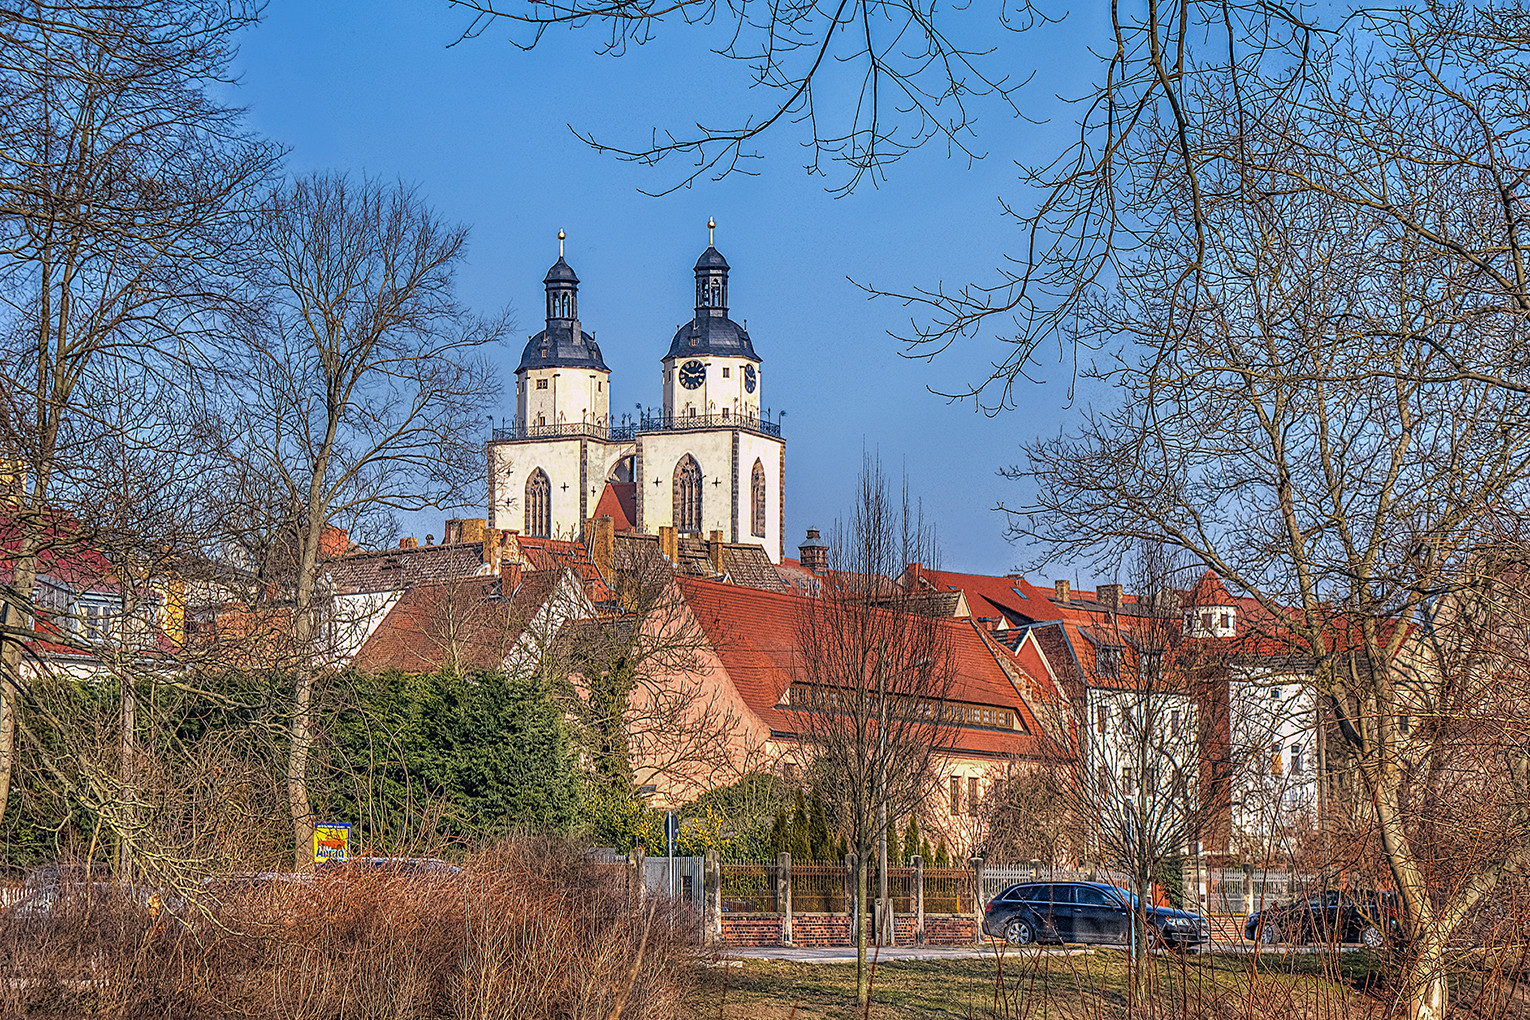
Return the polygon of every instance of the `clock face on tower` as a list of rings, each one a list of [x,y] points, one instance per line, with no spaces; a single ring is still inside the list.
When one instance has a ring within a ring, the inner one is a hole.
[[[679,370],[679,381],[684,388],[693,390],[701,386],[705,379],[706,373],[706,366],[698,360],[691,360],[683,364]]]
[[[746,392],[753,393],[756,387],[757,378],[757,374],[753,365],[746,365],[744,369],[744,383]]]

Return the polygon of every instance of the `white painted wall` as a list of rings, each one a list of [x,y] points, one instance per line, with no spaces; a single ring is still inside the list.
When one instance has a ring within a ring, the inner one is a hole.
[[[609,372],[578,368],[528,369],[517,374],[517,420],[522,428],[586,422],[599,425],[609,424]],[[546,383],[545,388],[538,388],[538,382]]]
[[[745,367],[754,363],[744,357],[685,356],[663,361],[663,406],[665,416],[688,417],[693,411],[696,416],[712,415],[721,416],[726,408],[730,417],[739,416],[758,420],[763,390],[763,380],[759,365],[755,365],[756,385],[753,393],[747,393],[745,385]],[[689,390],[680,385],[678,368],[692,360],[700,361],[706,368],[705,382],[697,389]]]
[[[1230,682],[1231,737],[1236,770],[1232,798],[1232,823],[1235,831],[1252,844],[1269,845],[1284,837],[1294,825],[1311,825],[1315,820],[1318,775],[1317,728],[1318,709],[1315,692],[1300,674],[1235,673]]]

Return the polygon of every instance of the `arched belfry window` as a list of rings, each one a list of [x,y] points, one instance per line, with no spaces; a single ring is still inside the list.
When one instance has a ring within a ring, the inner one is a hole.
[[[751,489],[751,533],[757,537],[764,537],[766,532],[766,477],[762,462],[757,459],[753,465]]]
[[[536,537],[551,537],[551,515],[550,511],[551,491],[550,479],[542,469],[538,468],[528,479],[525,492],[525,535]]]
[[[676,528],[683,533],[700,533],[702,526],[702,477],[699,465],[693,456],[688,454],[675,467],[673,487],[673,517]]]

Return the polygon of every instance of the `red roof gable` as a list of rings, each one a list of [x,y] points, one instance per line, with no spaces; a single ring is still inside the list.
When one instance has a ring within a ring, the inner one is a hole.
[[[612,517],[615,531],[629,531],[633,529],[636,518],[636,482],[608,482],[603,490],[591,517],[598,518],[604,516]]]
[[[805,597],[682,577],[676,581],[729,679],[750,710],[775,732],[791,737],[793,726],[781,703],[799,670],[799,614],[811,604]],[[949,696],[951,701],[1007,708],[1015,712],[1025,732],[959,726],[952,750],[997,756],[1016,754],[1043,758],[1058,754],[1008,669],[1039,687],[1049,686],[1048,680],[1029,677],[1017,659],[968,620],[943,620],[956,662],[955,685]]]

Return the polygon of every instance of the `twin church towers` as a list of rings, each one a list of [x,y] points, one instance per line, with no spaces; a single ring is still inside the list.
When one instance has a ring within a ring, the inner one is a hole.
[[[761,415],[762,365],[746,330],[728,317],[729,264],[710,243],[695,265],[694,316],[676,331],[662,360],[662,408],[612,417],[610,374],[593,333],[585,331],[578,312],[578,277],[563,256],[560,230],[560,255],[544,277],[546,327],[527,342],[516,370],[516,415],[513,427],[496,429],[488,447],[489,525],[533,536],[564,538],[579,534],[583,521],[603,514],[613,517],[617,529],[655,533],[664,525],[707,538],[720,531],[723,541],[761,544],[776,563],[784,553],[785,446],[779,424]]]

